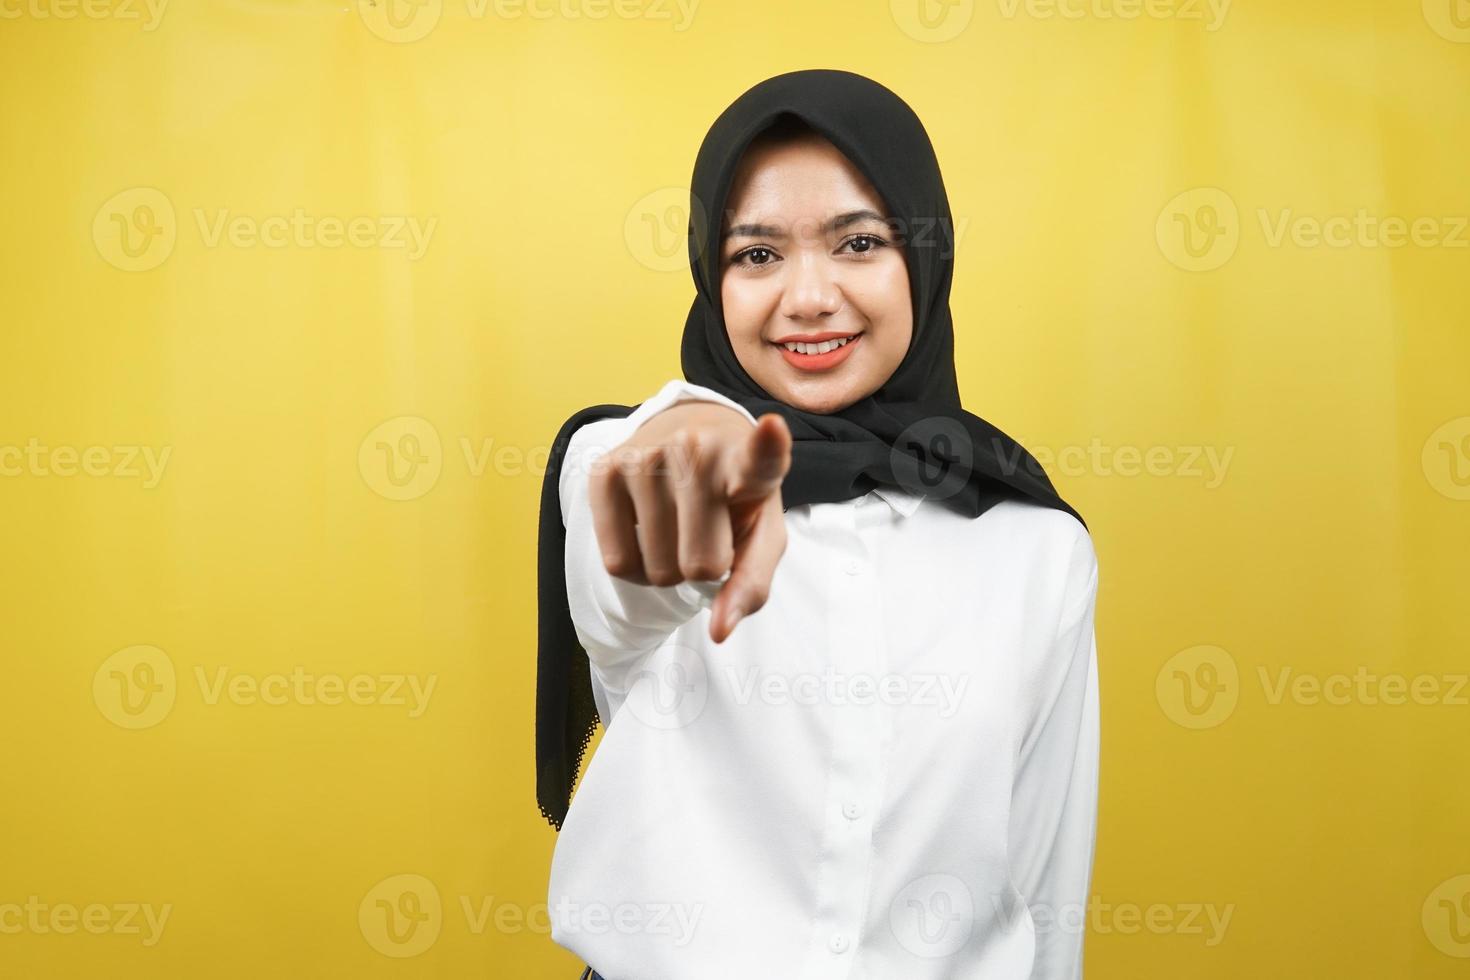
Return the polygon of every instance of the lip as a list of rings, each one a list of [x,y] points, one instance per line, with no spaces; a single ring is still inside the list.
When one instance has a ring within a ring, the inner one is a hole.
[[[856,334],[840,332],[828,332],[807,337],[794,337],[774,343],[787,363],[801,371],[816,372],[832,370],[848,358],[855,347],[862,341],[863,333]],[[791,342],[815,343],[836,338],[851,337],[849,342],[840,347],[822,354],[812,355],[802,354],[787,349],[783,344]]]

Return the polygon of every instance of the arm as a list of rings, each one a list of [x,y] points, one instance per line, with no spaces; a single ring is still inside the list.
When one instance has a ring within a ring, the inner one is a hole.
[[[672,406],[692,401],[716,403],[738,411],[754,427],[756,420],[742,405],[711,389],[674,380],[624,418],[603,420],[583,426],[572,437],[560,476],[559,490],[563,522],[566,529],[566,573],[569,608],[577,635],[588,655],[595,679],[608,691],[624,695],[628,678],[634,675],[639,665],[678,628],[710,605],[719,585],[686,581],[670,586],[642,584],[609,574],[597,536],[589,490],[589,474],[599,458],[629,440],[645,422]]]
[[[1081,980],[1083,944],[1095,842],[1099,774],[1100,734],[1097,656],[1094,622],[1098,567],[1089,536],[1083,530],[1074,548],[1063,612],[1037,714],[1021,748],[1014,782],[1010,820],[1010,859],[1013,882],[1031,909],[1036,928],[1036,951],[1032,980]]]

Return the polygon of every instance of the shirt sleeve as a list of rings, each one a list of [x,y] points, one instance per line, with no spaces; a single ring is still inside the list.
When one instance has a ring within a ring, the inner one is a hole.
[[[612,576],[606,569],[596,537],[588,493],[591,465],[598,457],[626,441],[642,423],[665,409],[685,401],[712,401],[739,411],[754,425],[755,417],[737,402],[709,388],[674,379],[623,419],[604,419],[580,427],[571,437],[560,475],[559,494],[566,535],[565,565],[569,608],[576,634],[588,655],[594,680],[621,702],[629,678],[635,675],[639,665],[679,627],[712,604],[722,582],[683,582],[673,586],[642,585]]]
[[[1013,790],[1010,824],[1010,859],[1013,882],[1029,907],[1036,930],[1036,952],[1030,980],[1079,980],[1083,975],[1083,945],[1095,844],[1099,777],[1100,729],[1096,639],[1094,621],[1098,574],[1090,537],[1083,530],[1073,553],[1065,609],[1054,645],[1055,680],[1044,689],[1037,719],[1021,748]]]

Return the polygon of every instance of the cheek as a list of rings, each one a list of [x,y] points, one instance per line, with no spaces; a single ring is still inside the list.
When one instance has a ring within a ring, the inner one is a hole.
[[[894,255],[892,260],[874,264],[850,295],[862,314],[874,326],[874,338],[885,351],[897,350],[900,357],[907,351],[912,334],[912,303],[906,266],[899,255]]]
[[[721,299],[726,330],[735,349],[749,349],[763,343],[762,330],[770,308],[769,289],[762,289],[758,284],[731,279],[722,284]]]

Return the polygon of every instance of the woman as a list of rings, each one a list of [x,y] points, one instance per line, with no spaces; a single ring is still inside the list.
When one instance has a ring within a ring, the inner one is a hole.
[[[1096,817],[1099,729],[1094,612],[1098,568],[1087,528],[1024,448],[959,405],[948,298],[953,262],[953,223],[934,151],[916,114],[883,85],[847,71],[811,70],[778,75],[748,90],[717,119],[694,166],[690,254],[697,292],[682,338],[684,375],[635,408],[603,404],[574,414],[559,434],[542,499],[540,662],[538,666],[538,792],[543,812],[560,830],[548,891],[553,938],[609,980],[684,980],[714,977],[1079,978]],[[570,787],[598,716],[609,727],[569,810]]]

